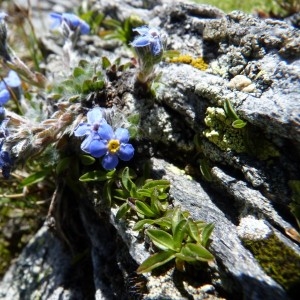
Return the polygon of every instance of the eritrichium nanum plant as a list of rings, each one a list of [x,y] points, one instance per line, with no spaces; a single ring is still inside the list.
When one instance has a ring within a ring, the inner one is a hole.
[[[117,128],[114,133],[113,129],[102,116],[102,108],[96,107],[87,113],[87,123],[80,123],[74,132],[75,136],[86,136],[81,145],[81,149],[96,158],[103,157],[102,162],[103,169],[112,170],[117,166],[119,159],[126,161],[130,160],[134,154],[134,149],[132,145],[128,143],[130,135],[127,129],[123,128]]]
[[[113,73],[117,68],[107,57],[102,57],[102,64],[84,59],[76,59],[76,44],[80,37],[91,33],[91,28],[95,29],[95,24],[91,24],[72,13],[52,13],[50,15],[50,32],[63,38],[62,57],[63,65],[59,79],[49,80],[44,74],[31,70],[14,52],[7,44],[6,13],[0,13],[0,54],[2,58],[0,78],[0,166],[4,179],[23,177],[14,173],[19,167],[25,169],[24,174],[31,174],[18,182],[21,187],[33,185],[44,180],[52,180],[52,186],[63,180],[63,185],[57,184],[51,201],[63,201],[64,197],[56,196],[64,193],[60,186],[68,186],[69,191],[75,191],[74,196],[80,201],[87,198],[85,190],[89,188],[89,182],[99,182],[99,191],[104,193],[100,200],[106,203],[105,213],[113,206],[118,208],[116,218],[133,219],[136,223],[133,230],[142,231],[149,237],[157,251],[142,263],[137,273],[149,272],[173,259],[177,269],[184,271],[186,263],[210,262],[214,259],[212,254],[206,249],[209,245],[209,239],[214,224],[193,220],[188,212],[172,205],[169,196],[170,181],[162,179],[152,179],[142,171],[143,166],[135,167],[141,162],[135,161],[135,150],[133,145],[138,142],[130,130],[132,124],[138,128],[138,118],[126,118],[116,103],[110,104],[97,102],[97,94],[106,95],[106,87],[112,84],[107,73]],[[134,81],[144,87],[155,79],[157,64],[162,60],[164,52],[164,42],[159,29],[145,25],[133,29],[132,35],[136,35],[131,44],[138,61],[134,74]],[[51,203],[48,215],[54,215],[52,209],[57,206]],[[56,223],[61,221],[56,217]],[[31,90],[28,86],[36,88]]]

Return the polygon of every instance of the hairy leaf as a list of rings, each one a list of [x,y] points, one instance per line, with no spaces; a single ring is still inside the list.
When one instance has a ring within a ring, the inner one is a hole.
[[[117,211],[116,218],[119,219],[120,219],[125,216],[125,215],[130,209],[130,207],[128,203],[127,202],[123,204],[119,207],[118,213]]]
[[[79,180],[83,182],[94,181],[104,181],[112,178],[115,172],[115,170],[110,171],[108,172],[100,170],[95,170],[86,173],[79,178]]]
[[[149,272],[158,267],[165,264],[174,258],[175,258],[175,252],[170,250],[166,251],[162,251],[155,254],[146,259],[138,268],[136,272],[139,274]]]
[[[184,237],[186,233],[188,226],[188,221],[184,219],[180,221],[175,228],[173,236],[175,249],[178,251],[180,251]]]
[[[189,220],[188,222],[188,226],[189,234],[192,238],[194,240],[198,243],[201,243],[200,234],[199,228],[198,228],[197,224],[193,220]]]
[[[168,249],[176,251],[174,245],[173,237],[168,233],[162,230],[156,229],[148,229],[146,232],[147,234],[155,245],[162,250],[168,250]]]
[[[155,220],[149,219],[143,219],[139,221],[134,225],[133,230],[138,231],[142,229],[143,229],[143,227],[147,224],[152,224],[156,221]]]
[[[129,192],[132,197],[136,198],[137,196],[136,190],[137,190],[136,186],[132,180],[131,180],[130,176],[130,172],[128,167],[127,167],[123,170],[121,179],[123,187]]]
[[[202,240],[201,244],[205,247],[208,245],[208,242],[211,234],[214,228],[214,224],[212,223],[210,223],[206,225],[203,229],[203,230],[201,234]]]
[[[201,245],[192,243],[187,243],[187,244],[183,246],[181,250],[181,254],[186,257],[188,257],[196,259],[198,261],[210,261],[214,259],[214,256],[205,248]]]
[[[155,212],[153,212],[149,206],[143,202],[138,200],[135,203],[137,212],[138,212],[143,215],[147,217],[154,217],[156,216]]]

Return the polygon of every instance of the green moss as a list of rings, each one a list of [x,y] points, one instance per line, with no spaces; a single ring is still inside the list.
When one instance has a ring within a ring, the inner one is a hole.
[[[210,141],[216,145],[221,149],[225,151],[233,150],[239,153],[246,152],[247,149],[244,140],[244,129],[238,129],[232,127],[232,120],[227,117],[223,108],[217,107],[208,107],[206,112],[206,116],[204,120],[205,124],[210,127],[203,132],[204,136]]]
[[[296,254],[293,250],[289,248],[281,241],[278,238],[275,234],[271,234],[267,239],[252,241],[254,240],[245,240],[243,241],[246,247],[251,251],[262,267],[266,273],[281,285],[289,293],[294,293],[296,288],[296,287],[300,285],[300,256]]]

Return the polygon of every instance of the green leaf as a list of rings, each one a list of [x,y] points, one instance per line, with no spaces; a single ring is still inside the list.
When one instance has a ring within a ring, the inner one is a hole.
[[[181,250],[181,254],[187,257],[193,258],[197,260],[198,261],[210,261],[214,259],[214,256],[205,248],[201,245],[192,243],[187,243],[187,244],[183,246]]]
[[[158,217],[160,215],[162,211],[164,211],[162,206],[159,200],[158,199],[158,193],[156,189],[152,192],[151,197],[151,206],[152,212],[153,210]]]
[[[105,70],[111,66],[111,64],[110,60],[106,57],[104,57],[106,56],[102,57],[102,68]]]
[[[246,126],[247,122],[244,121],[240,119],[235,120],[232,124],[232,127],[239,129],[240,129]]]
[[[103,25],[110,26],[108,27],[118,28],[122,26],[122,23],[120,21],[113,19],[106,19],[103,21]]]
[[[160,249],[163,250],[168,250],[168,249],[176,251],[174,244],[173,237],[168,233],[162,230],[156,229],[148,229],[146,232],[147,234],[155,245]]]
[[[230,101],[231,100],[226,99],[224,102],[224,110],[227,116],[232,119],[235,120],[239,119],[239,118],[234,109]]]
[[[150,198],[152,194],[152,191],[148,189],[144,189],[142,188],[137,190],[137,194],[138,198],[144,197],[148,197]]]
[[[199,228],[198,228],[197,224],[193,220],[189,220],[188,222],[188,226],[189,234],[192,238],[194,240],[198,243],[201,243],[200,234]]]
[[[143,185],[142,189],[156,188],[159,189],[161,188],[166,189],[170,187],[170,181],[166,180],[149,180]]]
[[[94,170],[96,171],[91,171],[86,173],[79,178],[79,181],[83,182],[96,181],[104,181],[113,178],[113,176],[115,172],[115,170],[114,170],[107,172],[100,170]]]
[[[181,211],[180,207],[176,206],[173,212],[172,219],[172,233],[174,234],[178,223],[180,222],[182,218]]]
[[[167,217],[164,217],[154,220],[154,224],[158,225],[159,226],[164,230],[169,231],[171,228],[171,219]]]
[[[136,190],[136,186],[132,180],[131,180],[130,176],[130,172],[128,167],[125,167],[122,173],[122,175],[121,179],[123,187],[129,192],[132,197],[136,198],[137,196]]]
[[[149,219],[143,219],[139,221],[134,225],[133,230],[138,231],[139,231],[147,224],[152,224],[156,221],[155,220]]]
[[[136,272],[139,274],[149,272],[158,267],[165,264],[174,258],[175,258],[175,254],[174,251],[169,250],[167,251],[162,251],[158,253],[156,253],[145,260],[138,268]]]
[[[58,163],[56,167],[56,172],[57,174],[61,174],[64,171],[70,166],[72,162],[72,158],[70,157],[66,157],[62,159],[58,162]]]
[[[114,189],[114,198],[122,201],[127,201],[128,197],[130,197],[129,192],[125,190],[121,189]]]
[[[154,217],[156,216],[155,212],[153,212],[149,206],[143,202],[138,200],[135,203],[136,208],[137,212],[147,217]]]
[[[93,83],[91,79],[86,79],[88,80],[84,80],[84,81],[81,88],[83,93],[87,94],[88,93],[92,91],[93,91]]]
[[[103,189],[103,197],[106,207],[111,207],[112,199],[112,191],[111,189],[112,185],[114,182],[113,180],[109,180],[105,182]]]
[[[32,185],[41,181],[49,174],[50,170],[51,169],[45,169],[45,170],[37,172],[29,176],[21,181],[20,186],[22,187]]]
[[[203,174],[204,179],[210,182],[213,180],[211,173],[211,168],[207,159],[200,159],[200,169],[202,176]]]
[[[130,209],[130,207],[128,203],[127,202],[123,204],[119,207],[118,213],[117,211],[116,218],[119,219],[120,219],[125,216],[125,215]]]
[[[210,223],[206,225],[203,229],[203,230],[201,234],[202,240],[201,244],[205,247],[208,245],[208,242],[211,234],[214,228],[214,224],[212,223]]]
[[[95,158],[89,155],[80,155],[79,158],[80,156],[80,160],[82,164],[88,166],[88,165],[92,165],[95,161]]]
[[[193,263],[197,262],[197,259],[196,258],[192,256],[188,256],[184,254],[180,253],[177,253],[175,254],[176,258],[177,259],[191,263]]]
[[[128,122],[134,125],[138,125],[140,121],[140,114],[134,114],[128,117]]]
[[[76,78],[81,76],[85,74],[85,70],[79,67],[75,67],[73,71],[73,76]]]
[[[103,89],[105,85],[105,82],[102,80],[98,80],[95,82],[93,82],[92,89],[94,91],[99,91]]]
[[[181,248],[183,240],[187,230],[188,224],[187,220],[184,219],[180,221],[175,228],[173,236],[174,241],[174,245],[177,251],[179,252]]]

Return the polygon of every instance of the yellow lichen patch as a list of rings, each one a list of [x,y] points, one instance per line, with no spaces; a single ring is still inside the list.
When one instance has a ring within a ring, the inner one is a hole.
[[[208,64],[206,63],[202,57],[194,58],[192,56],[188,55],[179,55],[179,56],[171,58],[169,60],[170,63],[180,63],[189,64],[196,68],[201,70],[205,70],[208,68]]]

